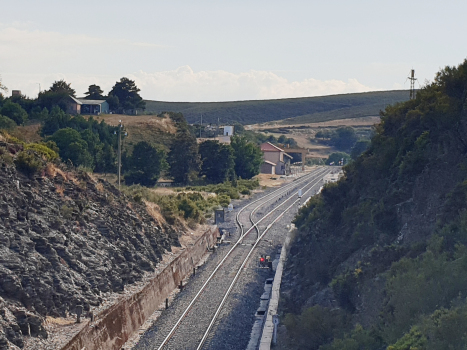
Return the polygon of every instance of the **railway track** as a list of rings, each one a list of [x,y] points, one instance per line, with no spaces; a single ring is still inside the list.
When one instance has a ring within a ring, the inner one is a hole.
[[[309,196],[313,190],[318,188],[324,175],[330,172],[330,168],[320,168],[289,184],[267,194],[249,203],[239,210],[236,216],[236,222],[239,228],[236,241],[230,248],[216,254],[212,257],[215,266],[211,271],[207,271],[201,276],[187,286],[187,290],[181,293],[179,304],[176,309],[172,310],[172,316],[164,320],[157,321],[154,327],[148,331],[142,342],[134,349],[207,349],[214,336],[214,332],[225,311],[224,306],[231,296],[236,284],[243,272],[251,261],[257,247],[261,246],[271,227],[283,217],[290,209],[294,208],[299,200],[297,196],[298,189],[302,190],[303,196]]]

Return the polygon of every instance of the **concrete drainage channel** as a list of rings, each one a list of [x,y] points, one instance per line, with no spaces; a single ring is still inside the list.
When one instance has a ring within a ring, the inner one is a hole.
[[[255,315],[256,320],[253,325],[248,346],[246,350],[269,350],[275,340],[275,335],[277,330],[278,322],[277,312],[279,300],[281,279],[287,252],[291,239],[291,232],[295,229],[293,224],[289,231],[283,246],[279,248],[275,259],[272,264],[272,267],[275,272],[274,278],[267,278],[264,285],[264,292],[261,296],[260,300],[260,304]]]

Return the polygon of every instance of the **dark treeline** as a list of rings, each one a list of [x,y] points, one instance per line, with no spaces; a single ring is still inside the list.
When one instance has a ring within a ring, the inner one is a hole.
[[[248,179],[259,173],[262,156],[260,149],[243,137],[233,136],[231,145],[221,144],[216,141],[210,141],[198,147],[193,128],[189,126],[181,113],[164,113],[170,116],[177,128],[177,132],[170,136],[169,144],[158,144],[156,139],[153,143],[142,141],[135,145],[131,153],[122,152],[122,170],[126,184],[140,184],[153,187],[162,174],[172,178],[176,183],[185,184],[218,183],[239,178]],[[66,81],[56,81],[48,91],[41,92],[36,100],[30,99],[22,95],[6,98],[0,93],[0,129],[11,130],[29,120],[37,120],[41,122],[40,134],[43,138],[43,144],[57,152],[62,160],[70,165],[101,173],[117,173],[117,163],[118,133],[125,139],[125,129],[109,125],[92,117],[72,116],[66,112],[70,97],[77,94]],[[132,81],[122,78],[114,87],[106,98],[99,86],[91,84],[85,98],[94,99],[106,99],[115,111],[126,111],[145,107],[138,94],[139,90]]]
[[[36,99],[31,99],[24,95],[15,95],[5,98],[0,92],[0,113],[3,117],[0,125],[3,129],[8,121],[6,118],[13,120],[17,125],[22,125],[28,120],[45,120],[54,107],[59,107],[62,111],[66,111],[70,100],[70,96],[76,97],[76,91],[70,86],[72,85],[62,80],[54,82],[51,87],[47,90],[40,92]],[[118,113],[127,113],[132,114],[139,109],[145,110],[145,103],[139,94],[140,89],[136,86],[134,81],[124,77],[117,82],[107,96],[104,96],[102,91],[99,86],[93,84],[89,86],[88,91],[84,93],[86,95],[85,99],[105,100],[109,103],[110,111]]]

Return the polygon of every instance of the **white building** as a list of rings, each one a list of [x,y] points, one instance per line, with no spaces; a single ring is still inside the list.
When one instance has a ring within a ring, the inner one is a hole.
[[[223,135],[226,136],[232,136],[234,133],[234,126],[224,126],[223,131]]]

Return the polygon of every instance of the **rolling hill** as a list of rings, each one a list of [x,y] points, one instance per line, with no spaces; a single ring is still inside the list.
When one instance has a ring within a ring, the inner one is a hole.
[[[199,123],[202,114],[203,123],[217,123],[218,119],[221,124],[225,124],[237,122],[243,124],[251,124],[282,120],[287,124],[318,122],[344,118],[352,118],[378,115],[380,110],[384,109],[387,105],[408,100],[410,93],[406,90],[395,90],[391,91],[384,91],[346,94],[314,97],[262,100],[224,102],[178,102],[146,101],[146,112],[157,113],[168,111],[183,113],[189,123]]]

